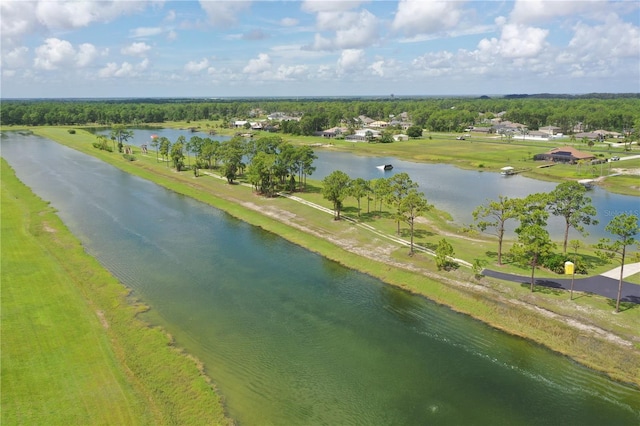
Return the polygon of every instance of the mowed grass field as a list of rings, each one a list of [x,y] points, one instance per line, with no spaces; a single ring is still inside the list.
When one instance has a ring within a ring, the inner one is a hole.
[[[64,425],[209,424],[228,423],[219,399],[197,362],[172,347],[170,339],[160,330],[150,328],[135,316],[144,307],[127,302],[127,290],[85,252],[47,203],[37,197],[17,179],[8,164],[2,158],[1,171],[1,377],[1,424],[6,425]]]

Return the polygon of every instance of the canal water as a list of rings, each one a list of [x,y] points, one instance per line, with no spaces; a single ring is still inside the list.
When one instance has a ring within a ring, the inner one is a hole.
[[[201,360],[225,399],[230,415],[244,425],[343,424],[510,424],[574,424],[578,425],[633,424],[640,423],[640,391],[612,381],[542,347],[498,331],[448,309],[341,266],[217,210],[120,171],[100,161],[50,141],[33,136],[4,133],[1,142],[1,154],[14,167],[19,178],[60,211],[60,216],[89,252],[153,309],[147,319],[166,328],[181,346]]]
[[[448,164],[435,164],[404,161],[391,157],[382,157],[360,156],[345,152],[334,152],[319,148],[314,151],[319,158],[313,163],[317,170],[310,177],[319,181],[335,170],[342,170],[352,178],[360,177],[368,180],[383,177],[389,177],[397,173],[407,173],[425,195],[429,202],[437,208],[450,214],[454,222],[460,226],[473,224],[472,210],[490,200],[497,200],[500,195],[512,198],[521,198],[533,193],[553,191],[557,184],[533,179],[518,175],[505,177],[498,173],[464,170]],[[620,213],[629,213],[640,216],[640,190],[637,197],[611,193],[596,186],[588,193],[597,212],[598,224],[584,227],[589,234],[584,238],[572,228],[570,232],[570,239],[582,239],[595,244],[600,238],[612,236],[603,229],[614,216]],[[193,133],[189,131],[176,129],[144,129],[134,129],[134,137],[131,142],[135,145],[149,143],[152,135],[164,136],[174,143],[180,136],[185,136],[189,140],[194,134],[205,138],[205,133]],[[553,239],[560,241],[564,234],[564,219],[551,216],[547,227]],[[391,164],[395,167],[389,171],[378,170],[377,166],[382,164]],[[513,236],[513,224],[507,224],[508,235]],[[217,135],[210,137],[223,141],[230,138]],[[108,135],[108,131],[102,132]]]

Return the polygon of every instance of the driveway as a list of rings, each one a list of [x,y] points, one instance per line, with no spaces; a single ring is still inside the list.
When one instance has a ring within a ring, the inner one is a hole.
[[[619,277],[619,267],[602,275],[585,278],[576,278],[574,281],[574,291],[578,291],[596,294],[616,300],[617,296],[619,278],[612,278],[617,268]],[[626,281],[623,281],[621,301],[640,304],[640,285]],[[487,269],[482,270],[483,275],[504,280],[530,285],[530,277],[505,273]],[[565,290],[570,290],[571,286],[571,279],[543,278],[538,278],[534,280],[536,285]],[[640,268],[640,263],[635,264],[625,265],[625,276],[629,276],[636,268]],[[629,275],[627,275],[627,268],[629,268]]]

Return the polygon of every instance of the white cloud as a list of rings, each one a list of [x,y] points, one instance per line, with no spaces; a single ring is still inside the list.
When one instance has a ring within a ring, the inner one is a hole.
[[[377,17],[366,10],[358,12],[320,12],[317,16],[317,26],[320,31],[335,31],[335,37],[332,39],[324,37],[320,34],[316,34],[313,45],[308,48],[315,50],[332,50],[362,48],[370,46],[379,40],[379,29],[381,25]]]
[[[78,46],[78,51],[76,57],[77,62],[75,63],[79,67],[85,67],[91,64],[99,55],[97,48],[91,44],[87,43],[84,43]]]
[[[559,17],[564,17],[580,15],[587,15],[595,19],[610,8],[611,4],[603,0],[591,0],[563,1],[541,0],[517,0],[509,17],[512,22],[524,24],[537,24],[549,22]]]
[[[597,60],[603,58],[611,59],[625,57],[634,57],[640,60],[640,27],[634,25],[628,22],[623,22],[615,15],[609,15],[604,24],[596,26],[592,26],[582,23],[578,23],[574,28],[574,35],[569,44],[571,55],[577,59],[584,62]]]
[[[308,66],[303,65],[286,66],[282,65],[278,67],[275,78],[279,80],[290,80],[297,79],[305,77],[308,71]]]
[[[276,45],[271,47],[270,51],[273,57],[283,58],[282,59],[298,61],[303,60],[311,60],[331,55],[326,52],[305,49],[303,45],[295,44],[289,45]]]
[[[227,28],[236,24],[237,22],[237,15],[250,7],[252,1],[220,1],[200,0],[200,6],[206,13],[210,24],[216,27]]]
[[[451,52],[445,51],[441,51],[439,52],[431,52],[416,58],[413,62],[414,67],[423,71],[428,75],[433,77],[437,76],[448,75],[455,72],[456,67],[460,65],[457,64],[459,58]]]
[[[164,30],[160,27],[140,27],[132,29],[130,33],[132,38],[145,38],[161,34]]]
[[[197,73],[209,67],[209,62],[207,58],[203,58],[200,62],[193,61],[189,61],[184,67],[184,71],[191,73]]]
[[[173,10],[169,10],[167,13],[167,14],[164,19],[165,22],[174,22],[176,18],[176,12]]]
[[[360,4],[365,3],[364,1],[360,1],[352,0],[348,1],[340,0],[306,0],[301,4],[301,9],[306,12],[312,13],[325,12],[342,12],[356,8],[360,6]]]
[[[485,54],[498,55],[507,58],[515,58],[532,57],[541,53],[547,45],[546,38],[549,34],[549,30],[516,24],[504,24],[504,18],[497,18],[496,21],[502,28],[500,39],[493,38],[481,40],[478,45],[478,49]]]
[[[258,55],[258,58],[249,60],[249,63],[243,68],[243,73],[252,74],[257,74],[265,72],[271,70],[271,60],[268,54],[262,53]]]
[[[458,24],[462,15],[461,9],[464,3],[459,1],[450,1],[400,0],[397,11],[391,27],[394,31],[401,32],[408,36],[412,36],[439,32],[448,29],[452,28]]]
[[[28,66],[28,60],[27,56],[29,51],[28,47],[22,46],[13,49],[3,54],[2,59],[2,69],[10,69],[23,68]]]
[[[66,67],[84,67],[90,64],[98,55],[98,51],[93,45],[86,43],[80,45],[77,50],[73,46],[69,41],[52,38],[48,38],[45,43],[35,49],[34,67],[43,70],[54,70]]]
[[[128,56],[144,57],[151,48],[152,47],[143,42],[135,42],[121,49],[121,53]]]
[[[98,76],[102,78],[111,78],[116,77],[120,78],[131,77],[135,77],[148,68],[149,63],[148,59],[145,59],[139,63],[135,65],[128,62],[123,62],[120,66],[113,62],[108,63],[106,67],[102,68],[98,73]]]
[[[347,49],[342,51],[341,55],[337,63],[337,69],[339,74],[351,73],[363,69],[365,66],[365,54],[363,50],[359,49]]]
[[[293,27],[297,25],[298,25],[299,21],[298,19],[287,17],[280,19],[280,25],[286,27]]]
[[[153,2],[141,1],[85,1],[81,2],[75,1],[61,1],[41,0],[37,1],[6,1],[0,2],[0,13],[2,17],[0,25],[0,31],[3,44],[7,43],[14,44],[26,35],[38,32],[48,33],[58,30],[70,30],[85,27],[94,22],[108,22],[119,16],[143,10]]]

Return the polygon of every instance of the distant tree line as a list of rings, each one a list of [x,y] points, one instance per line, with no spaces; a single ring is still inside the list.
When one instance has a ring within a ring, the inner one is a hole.
[[[0,121],[2,125],[104,125],[125,124],[130,125],[176,121],[214,120],[228,124],[235,120],[262,117],[266,114],[281,112],[300,118],[300,121],[286,121],[278,122],[283,133],[308,135],[327,128],[352,123],[361,115],[377,120],[388,120],[404,112],[408,113],[413,124],[431,131],[461,131],[468,126],[480,123],[482,118],[489,120],[502,113],[503,119],[523,124],[532,130],[548,125],[558,126],[563,133],[571,133],[575,125],[581,123],[584,131],[600,129],[620,132],[633,128],[640,119],[640,95],[600,96],[596,94],[588,97],[521,97],[442,98],[328,99],[324,98],[295,100],[291,99],[269,99],[217,100],[195,99],[85,100],[3,100],[0,106]]]

